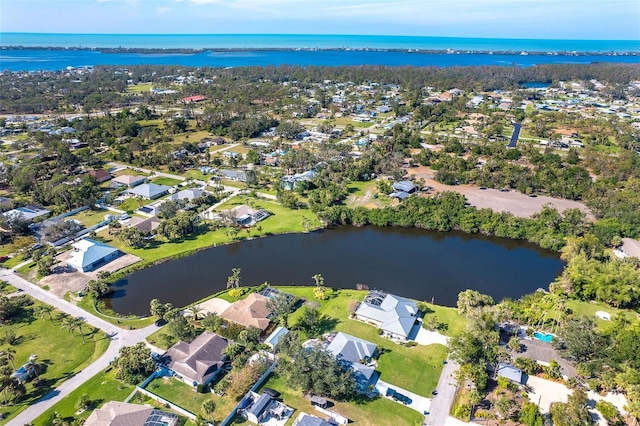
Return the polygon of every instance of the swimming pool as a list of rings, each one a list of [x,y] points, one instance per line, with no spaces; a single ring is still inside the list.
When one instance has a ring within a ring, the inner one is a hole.
[[[534,332],[533,335],[534,338],[548,343],[552,342],[554,336],[552,334],[548,333],[546,333]]]

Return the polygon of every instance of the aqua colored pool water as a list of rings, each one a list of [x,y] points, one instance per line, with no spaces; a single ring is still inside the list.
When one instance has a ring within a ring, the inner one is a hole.
[[[553,335],[548,333],[546,333],[534,332],[533,335],[534,338],[542,341],[550,343],[553,339]]]

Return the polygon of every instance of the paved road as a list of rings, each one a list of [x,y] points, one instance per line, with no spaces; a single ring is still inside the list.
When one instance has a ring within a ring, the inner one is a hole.
[[[426,417],[425,426],[441,426],[445,424],[449,415],[449,412],[454,399],[457,386],[453,375],[459,365],[449,359],[443,369],[436,389],[437,395],[431,401],[429,413]]]
[[[107,367],[112,360],[117,356],[121,347],[133,345],[144,340],[159,328],[153,324],[142,329],[136,330],[124,330],[50,293],[7,270],[1,270],[0,278],[23,292],[72,316],[82,318],[89,324],[100,329],[110,336],[110,344],[106,352],[97,360],[31,405],[7,424],[11,426],[21,426],[30,422],[92,377]],[[154,351],[159,350],[149,345]]]

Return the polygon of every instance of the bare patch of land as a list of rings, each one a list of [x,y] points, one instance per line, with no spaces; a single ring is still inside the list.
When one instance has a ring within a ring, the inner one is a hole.
[[[56,256],[60,263],[53,268],[53,273],[41,279],[39,283],[42,286],[48,286],[51,292],[59,297],[63,297],[68,292],[77,292],[83,290],[90,280],[97,280],[98,273],[102,271],[109,272],[113,272],[131,265],[141,260],[138,257],[128,254],[119,257],[105,265],[91,272],[80,272],[69,266],[66,262],[72,254],[72,251],[68,251]]]
[[[544,206],[549,204],[559,211],[576,208],[586,213],[588,219],[593,220],[594,216],[588,207],[581,202],[545,196],[532,197],[513,190],[506,192],[494,189],[483,189],[470,185],[447,185],[440,183],[433,179],[435,172],[427,167],[414,167],[409,170],[409,174],[417,179],[424,178],[425,185],[433,188],[432,193],[436,192],[451,191],[459,193],[465,196],[469,204],[479,209],[484,208],[489,208],[497,212],[508,212],[518,217],[529,217],[542,210]]]

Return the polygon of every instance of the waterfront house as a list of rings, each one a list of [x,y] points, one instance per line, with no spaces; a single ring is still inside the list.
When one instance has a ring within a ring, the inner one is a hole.
[[[169,193],[170,188],[172,187],[150,183],[149,183],[147,184],[143,184],[136,187],[126,190],[127,193],[134,196],[138,196],[142,198],[151,200],[159,198]]]
[[[372,289],[355,312],[355,318],[374,325],[382,330],[383,335],[395,339],[405,341],[409,336],[411,331],[415,324],[418,311],[416,303],[408,299]]]
[[[119,250],[104,243],[86,238],[72,244],[73,250],[71,257],[67,260],[67,264],[82,272],[89,272],[108,263],[121,255]]]
[[[130,218],[128,222],[128,227],[134,227],[143,232],[149,234],[153,231],[160,225],[161,221],[157,217],[153,216],[148,218],[134,217]]]
[[[84,423],[84,426],[158,426],[173,426],[179,423],[177,414],[162,411],[146,405],[140,405],[122,402],[113,401],[109,401],[100,408],[93,411]]]
[[[229,344],[227,340],[216,334],[208,331],[205,331],[189,344],[182,341],[179,341],[168,350],[164,356],[168,361],[168,368],[174,372],[176,377],[191,385],[196,386],[200,384],[206,385],[216,377],[222,370],[227,358],[224,353]]]
[[[256,293],[252,293],[246,298],[235,302],[228,308],[220,314],[220,317],[228,321],[247,327],[254,327],[264,331],[269,326],[271,312],[267,307],[268,298]]]

